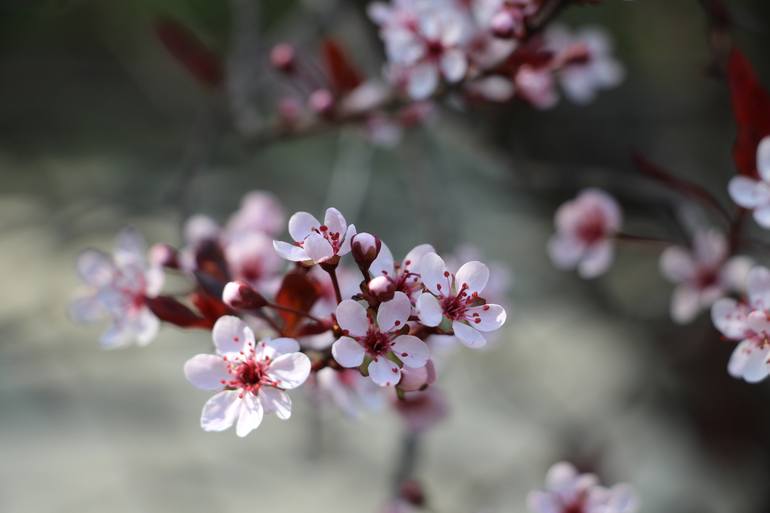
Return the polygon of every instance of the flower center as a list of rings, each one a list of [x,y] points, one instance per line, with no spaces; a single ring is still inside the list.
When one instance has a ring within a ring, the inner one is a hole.
[[[458,320],[465,319],[465,315],[466,311],[473,301],[477,296],[476,294],[470,295],[467,293],[468,285],[463,283],[460,289],[456,296],[445,296],[441,301],[441,305],[444,312],[445,316],[452,320]]]
[[[590,245],[604,238],[606,233],[604,217],[597,209],[587,214],[577,228],[578,237],[587,244]]]
[[[321,225],[318,230],[318,231],[329,243],[332,246],[334,254],[337,254],[340,248],[341,244],[341,234],[337,232],[331,232],[326,225]]]
[[[365,336],[363,340],[363,344],[369,354],[373,356],[385,356],[391,349],[391,341],[389,336],[376,329],[370,328]]]
[[[695,278],[695,282],[696,286],[700,289],[704,289],[717,284],[718,280],[718,273],[716,269],[712,268],[699,268],[696,273]]]

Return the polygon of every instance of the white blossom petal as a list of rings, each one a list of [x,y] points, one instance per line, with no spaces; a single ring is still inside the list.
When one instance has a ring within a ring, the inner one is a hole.
[[[467,60],[464,52],[458,49],[453,49],[443,53],[440,60],[440,65],[442,73],[448,82],[459,82],[464,76],[467,69]]]
[[[770,182],[770,136],[765,136],[760,142],[757,149],[756,165],[760,175],[765,182]]]
[[[578,272],[580,276],[586,279],[594,278],[604,273],[611,265],[614,254],[613,244],[606,240],[590,246],[582,258],[578,268]]]
[[[351,251],[351,242],[354,235],[356,235],[356,226],[352,224],[347,227],[347,230],[344,235],[344,239],[340,246],[337,254],[341,256],[345,255]]]
[[[561,502],[556,494],[540,491],[539,490],[530,492],[527,497],[527,507],[530,512],[535,513],[562,513],[563,510]]]
[[[223,380],[227,381],[231,378],[227,370],[227,365],[221,356],[210,354],[199,354],[187,360],[184,366],[184,374],[187,380],[194,386],[203,390],[220,390],[224,387]]]
[[[69,310],[69,315],[72,320],[79,323],[92,323],[100,320],[107,315],[107,311],[103,304],[100,300],[98,295],[90,295],[77,298],[70,303]]]
[[[660,262],[660,268],[663,275],[669,280],[675,283],[679,283],[689,279],[695,274],[696,265],[688,250],[676,245],[665,249],[661,255]]]
[[[486,339],[478,330],[460,321],[453,321],[452,326],[455,336],[467,347],[474,349],[482,347],[486,344]]]
[[[304,248],[282,241],[273,241],[273,246],[277,254],[284,259],[291,261],[298,262],[309,260],[311,260]]]
[[[502,327],[505,322],[507,315],[505,310],[502,306],[495,304],[488,304],[469,308],[466,313],[466,318],[469,324],[478,331],[487,332],[494,331]]]
[[[245,393],[240,403],[240,409],[236,426],[236,435],[239,437],[246,437],[250,432],[259,427],[262,421],[264,413],[261,402],[258,397],[251,393]]]
[[[349,368],[354,368],[360,366],[363,362],[365,354],[364,348],[356,341],[350,337],[342,336],[332,346],[332,354],[334,358],[342,367]]]
[[[277,382],[277,386],[284,389],[293,389],[303,384],[307,379],[310,373],[311,367],[310,359],[303,353],[297,352],[278,356],[268,367],[266,373],[270,378]]]
[[[356,301],[349,299],[341,301],[337,307],[335,313],[338,325],[350,335],[354,337],[361,337],[365,335],[369,328],[369,321],[366,310],[361,304]]]
[[[402,268],[414,272],[420,272],[420,264],[423,257],[430,253],[435,253],[435,250],[431,244],[421,244],[410,250],[406,255],[402,263]]]
[[[770,205],[763,205],[756,208],[753,212],[753,216],[755,220],[758,224],[764,228],[770,228]]]
[[[476,261],[471,261],[462,265],[456,274],[456,286],[458,289],[467,285],[467,290],[468,294],[479,293],[485,288],[488,282],[490,273],[488,267],[483,263]]]
[[[441,322],[443,318],[443,310],[437,298],[429,293],[422,293],[418,298],[416,302],[416,306],[418,313],[418,317],[423,324],[430,327],[438,326]]]
[[[554,266],[559,269],[566,270],[574,269],[577,265],[584,253],[586,248],[583,242],[576,238],[566,234],[558,233],[550,238],[547,248],[549,256]]]
[[[93,287],[103,287],[110,283],[114,276],[115,268],[110,256],[103,252],[96,250],[90,249],[82,252],[78,257],[76,263],[77,272],[81,279],[87,284]]]
[[[742,176],[735,176],[730,181],[728,185],[728,192],[735,203],[745,208],[755,208],[770,202],[770,189],[763,184],[752,179]]]
[[[393,386],[400,380],[401,372],[399,367],[395,363],[388,359],[383,357],[378,357],[369,364],[368,369],[370,378],[379,386]]]
[[[306,212],[298,212],[293,214],[289,220],[288,227],[289,233],[293,240],[297,242],[301,242],[305,240],[305,238],[320,227],[319,221],[312,215]]]
[[[312,233],[305,239],[304,246],[305,251],[310,259],[317,263],[323,263],[334,255],[334,249],[328,240],[316,232]]]
[[[395,271],[394,268],[394,258],[391,251],[385,243],[381,243],[381,249],[377,256],[370,266],[369,270],[372,278],[384,275],[393,276]]]
[[[396,291],[393,298],[380,304],[377,315],[377,321],[380,331],[385,332],[389,332],[400,329],[405,325],[411,314],[412,306],[408,296],[402,292]]]
[[[448,274],[445,262],[440,256],[435,253],[430,253],[423,256],[420,263],[420,269],[421,279],[426,288],[436,295],[447,295],[451,293],[451,275]]]
[[[691,322],[699,312],[701,304],[701,300],[699,291],[686,283],[675,288],[671,300],[670,311],[672,319],[679,324],[685,324]]]
[[[150,309],[143,306],[136,316],[132,319],[131,326],[136,341],[139,346],[144,346],[150,343],[156,336],[160,328],[160,320],[154,315]]]
[[[264,413],[275,413],[278,418],[282,420],[286,420],[290,418],[292,410],[292,402],[290,397],[284,392],[272,387],[264,387],[260,390],[259,399],[263,407]]]
[[[409,71],[407,81],[407,91],[409,96],[414,100],[423,100],[429,97],[435,91],[438,84],[438,70],[433,64],[425,62],[414,67]]]
[[[413,368],[420,368],[425,366],[430,356],[430,351],[426,343],[414,336],[410,335],[402,335],[395,338],[392,343],[392,349],[397,358],[403,362],[406,367]]]
[[[217,351],[220,355],[227,355],[238,354],[242,351],[246,352],[255,347],[255,338],[253,332],[244,321],[237,317],[233,316],[223,316],[218,319],[215,324],[212,331],[212,338]]]
[[[770,309],[770,271],[766,268],[762,266],[756,266],[749,271],[747,278],[747,290],[751,306],[756,309]]]
[[[341,237],[346,231],[347,227],[347,223],[343,215],[335,208],[329,208],[326,210],[324,223],[330,233],[338,233]]]
[[[241,408],[242,401],[239,397],[240,392],[236,390],[227,390],[218,393],[209,399],[203,407],[201,415],[201,427],[206,431],[223,431],[231,427],[235,421]]]
[[[712,305],[711,312],[712,321],[716,327],[725,337],[736,340],[742,338],[745,334],[747,326],[746,322],[748,313],[747,308],[731,298],[724,298],[717,301]]]

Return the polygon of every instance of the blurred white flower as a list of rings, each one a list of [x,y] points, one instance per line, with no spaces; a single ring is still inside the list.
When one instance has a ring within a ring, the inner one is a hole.
[[[741,207],[753,210],[753,215],[757,223],[764,228],[770,228],[770,135],[761,140],[757,149],[757,169],[761,178],[757,180],[744,176],[736,176],[731,179],[728,188],[731,198]]]

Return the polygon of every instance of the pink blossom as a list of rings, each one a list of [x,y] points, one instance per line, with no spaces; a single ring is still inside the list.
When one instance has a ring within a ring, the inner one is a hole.
[[[429,253],[421,259],[421,279],[427,290],[417,298],[417,305],[420,321],[427,326],[439,326],[446,317],[450,322],[455,336],[468,347],[477,348],[486,344],[486,339],[481,332],[491,332],[501,328],[506,319],[506,312],[502,306],[495,304],[488,304],[480,295],[489,281],[489,269],[482,262],[472,261],[463,264],[456,274],[450,273],[441,257],[434,253]]]
[[[729,183],[728,189],[731,197],[739,206],[752,210],[754,218],[758,224],[764,228],[770,228],[770,136],[766,136],[758,145],[756,161],[760,179],[758,180],[744,176],[733,177]]]
[[[597,189],[585,189],[575,199],[567,202],[560,206],[555,215],[557,233],[550,239],[548,247],[549,254],[555,266],[562,269],[577,269],[582,278],[593,278],[605,272],[611,264],[614,254],[612,239],[621,227],[622,217],[619,205],[612,197],[605,192]]]
[[[741,290],[752,263],[749,258],[739,256],[728,259],[727,242],[723,234],[714,230],[702,230],[695,233],[692,249],[675,246],[667,248],[661,255],[660,265],[663,275],[677,285],[671,299],[671,316],[677,323],[687,323],[693,320],[700,311],[710,308],[715,301],[731,291]]]
[[[745,304],[730,298],[724,298],[715,302],[711,310],[712,321],[718,330],[728,339],[740,341],[734,350],[728,364],[728,371],[731,376],[753,383],[761,381],[770,374],[770,273],[766,267],[758,266],[751,269],[746,278],[748,300]]]
[[[558,101],[558,95],[556,91],[554,78],[552,70],[547,66],[536,66],[528,64],[523,64],[517,71],[514,77],[514,83],[516,94],[538,109],[548,109],[554,106]]]
[[[299,345],[295,339],[279,338],[255,342],[254,332],[240,319],[232,316],[223,316],[215,323],[212,336],[217,354],[199,354],[185,362],[184,373],[189,382],[198,388],[218,392],[204,404],[201,416],[201,427],[206,431],[224,431],[236,423],[236,434],[242,438],[259,426],[265,413],[275,413],[279,419],[285,420],[291,417],[292,401],[285,391],[300,387],[309,376],[311,364],[307,356],[299,352]]]
[[[623,81],[625,73],[622,64],[616,60],[612,54],[612,44],[605,31],[596,27],[584,28],[573,34],[564,26],[556,25],[549,28],[545,35],[546,46],[555,52],[558,70],[556,74],[567,97],[575,103],[586,104],[593,100],[599,90],[613,88]]]
[[[351,248],[350,244],[352,236],[356,234],[355,225],[348,225],[342,214],[336,208],[327,208],[323,225],[315,217],[306,212],[296,212],[289,220],[289,234],[295,242],[289,243],[278,241],[273,241],[274,250],[283,258],[292,261],[314,263],[325,263],[333,260],[350,252]]]
[[[362,376],[358,370],[348,369],[337,370],[327,367],[318,371],[315,375],[316,391],[320,399],[328,399],[349,417],[358,418],[365,412],[380,409],[383,404],[383,388],[377,385],[373,381]]]
[[[70,315],[76,321],[90,323],[106,318],[110,319],[111,325],[101,338],[101,345],[106,348],[113,348],[123,346],[133,341],[142,346],[152,341],[158,332],[160,322],[147,306],[146,298],[155,296],[160,292],[164,277],[161,267],[148,265],[145,256],[146,251],[144,239],[134,229],[125,229],[119,233],[113,255],[109,255],[97,250],[86,250],[77,259],[77,271],[87,288],[87,292],[74,300],[70,307]]]
[[[430,244],[421,244],[411,249],[401,262],[396,262],[391,251],[386,244],[382,243],[380,251],[377,257],[372,263],[369,270],[371,276],[370,289],[374,294],[384,298],[390,298],[395,291],[406,293],[413,305],[422,287],[418,270],[422,259],[425,255],[436,252]]]
[[[337,322],[344,334],[332,345],[332,353],[335,359],[342,367],[353,368],[361,366],[366,356],[372,360],[368,365],[368,373],[373,382],[381,386],[391,386],[397,384],[401,377],[401,367],[389,357],[395,357],[402,365],[412,368],[420,368],[427,364],[429,353],[427,345],[417,337],[402,333],[412,312],[412,306],[407,296],[401,292],[396,292],[392,300],[380,304],[377,313],[376,324],[369,316],[366,309],[358,302],[351,300],[344,300],[337,306],[336,313]]]
[[[546,476],[546,489],[529,492],[527,500],[529,511],[533,513],[634,513],[638,508],[638,501],[630,485],[620,484],[607,488],[599,485],[597,477],[592,474],[579,474],[572,464],[564,462],[560,462],[551,467]]]

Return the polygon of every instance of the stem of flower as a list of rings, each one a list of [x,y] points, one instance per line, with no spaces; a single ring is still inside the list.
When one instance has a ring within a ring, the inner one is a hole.
[[[616,240],[625,242],[648,243],[654,244],[675,245],[679,243],[673,241],[664,239],[637,235],[627,233],[619,232],[613,236]]]
[[[271,309],[277,310],[286,312],[305,317],[317,323],[321,324],[324,321],[306,312],[293,308],[273,303],[269,303],[264,306]]]
[[[398,459],[395,466],[393,477],[393,493],[396,497],[399,495],[402,484],[406,481],[412,478],[418,461],[420,445],[420,438],[419,434],[410,430],[404,433],[401,440],[401,446]]]
[[[336,272],[336,265],[332,266],[322,266],[322,267],[329,275],[333,285],[334,290],[337,303],[338,304],[342,302],[342,298],[338,280]]]

